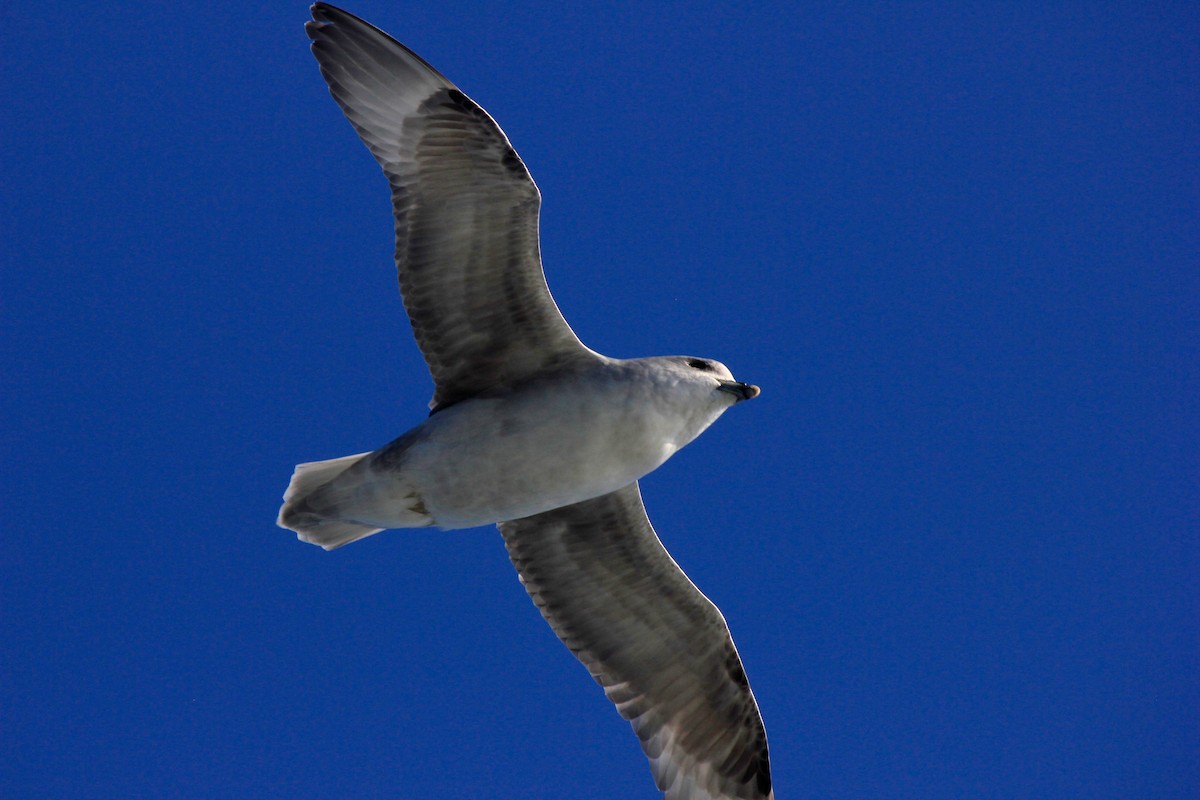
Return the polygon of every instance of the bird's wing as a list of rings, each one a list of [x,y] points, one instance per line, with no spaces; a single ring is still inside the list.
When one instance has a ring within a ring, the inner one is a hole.
[[[636,482],[609,495],[498,525],[524,586],[558,636],[589,670],[623,717],[629,720],[649,758],[656,783],[668,800],[769,800],[773,798],[766,737],[760,714],[726,624],[718,609],[693,585],[660,543],[647,517]]]
[[[436,386],[431,408],[436,409],[576,359],[596,357],[573,333],[550,296],[540,263],[538,233],[540,194],[525,166],[491,117],[431,66],[394,39],[364,21],[324,3],[316,3],[306,30],[331,93],[381,166],[392,187],[396,237],[395,256],[404,305]]]

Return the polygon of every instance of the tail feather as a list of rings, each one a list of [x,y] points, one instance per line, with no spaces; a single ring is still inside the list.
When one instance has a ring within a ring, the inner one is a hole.
[[[321,546],[326,550],[332,550],[384,530],[383,528],[348,520],[327,517],[309,507],[307,500],[313,494],[370,453],[361,453],[354,455],[323,461],[311,462],[297,465],[284,495],[284,501],[277,520],[279,526],[296,532],[300,540]]]
[[[320,546],[327,551],[333,550],[386,529],[347,521],[322,519],[302,530],[297,530],[297,536],[302,541]]]
[[[368,452],[328,460],[304,463],[297,465],[284,495],[285,511],[289,502],[310,494],[319,487],[329,482],[370,453]]]

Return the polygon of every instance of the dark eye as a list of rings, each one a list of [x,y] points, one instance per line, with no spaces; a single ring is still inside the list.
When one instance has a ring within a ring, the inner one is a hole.
[[[687,363],[689,367],[690,367],[704,371],[712,371],[712,366],[707,362],[700,359],[689,359]]]

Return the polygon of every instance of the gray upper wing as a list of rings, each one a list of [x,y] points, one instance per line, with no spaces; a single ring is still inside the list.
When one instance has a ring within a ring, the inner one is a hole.
[[[306,24],[313,51],[335,100],[382,167],[392,189],[395,215],[396,261],[405,308],[436,385],[431,407],[436,409],[573,359],[595,357],[573,334],[549,294],[540,263],[538,233],[540,195],[525,166],[491,117],[421,58],[374,26],[331,6],[319,2],[312,7],[313,21]]]
[[[772,800],[767,740],[759,712],[725,622],[717,608],[693,585],[660,543],[645,513],[636,482],[614,493],[498,526],[524,586],[558,636],[586,666],[636,732],[650,761],[656,782],[668,800]]]

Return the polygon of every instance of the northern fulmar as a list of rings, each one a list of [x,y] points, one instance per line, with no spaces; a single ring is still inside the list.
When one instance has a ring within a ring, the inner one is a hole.
[[[729,407],[759,394],[758,387],[738,381],[716,360],[686,356],[616,359],[593,352],[578,340],[550,296],[541,266],[538,236],[540,194],[523,162],[492,118],[428,63],[382,31],[340,9],[318,2],[305,29],[331,94],[384,171],[391,188],[395,220],[395,258],[404,306],[436,387],[425,422],[373,452],[297,465],[277,521],[304,540],[331,550],[388,528],[435,527],[453,529],[497,523],[522,583],[556,634],[587,668],[638,736],[660,790],[668,800],[766,800],[773,797],[765,730],[737,652],[720,611],[693,585],[660,543],[645,513],[637,481],[699,435]]]

